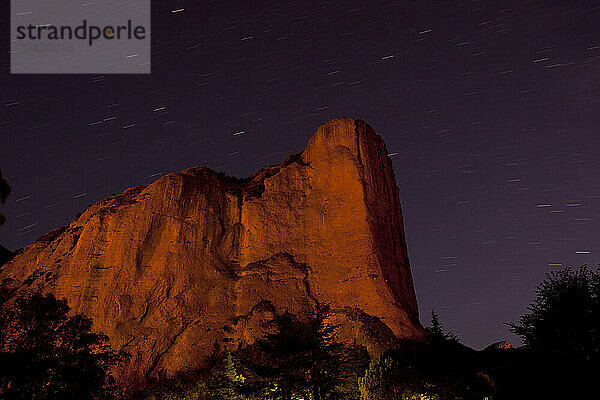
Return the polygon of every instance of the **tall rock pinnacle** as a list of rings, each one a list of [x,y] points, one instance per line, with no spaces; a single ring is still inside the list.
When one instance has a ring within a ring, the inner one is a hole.
[[[234,347],[251,343],[262,334],[273,315],[287,310],[301,316],[309,314],[317,301],[329,303],[342,327],[341,336],[365,344],[372,353],[394,345],[396,338],[423,338],[409,266],[400,203],[392,165],[381,138],[365,122],[342,117],[322,125],[302,152],[242,180],[225,177],[206,168],[194,168],[162,177],[148,186],[132,188],[93,205],[69,225],[47,234],[23,250],[0,269],[0,278],[12,286],[49,292],[66,299],[71,308],[92,318],[96,329],[109,335],[113,348],[127,350],[132,358],[119,372],[119,381],[131,387],[142,387],[150,380],[203,367],[216,342]]]

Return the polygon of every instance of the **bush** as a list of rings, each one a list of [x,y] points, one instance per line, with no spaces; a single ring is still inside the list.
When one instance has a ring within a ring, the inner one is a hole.
[[[359,387],[361,395],[361,400],[440,400],[439,396],[434,390],[433,386],[426,383],[420,371],[416,369],[410,359],[404,357],[398,352],[387,352],[372,360],[363,377],[359,379]]]

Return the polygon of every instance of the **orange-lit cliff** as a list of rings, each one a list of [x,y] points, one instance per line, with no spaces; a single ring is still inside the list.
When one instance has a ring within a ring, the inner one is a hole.
[[[328,302],[335,311],[345,339],[355,338],[373,352],[394,345],[396,338],[422,338],[405,241],[399,197],[392,166],[381,138],[365,122],[343,117],[321,126],[302,152],[277,165],[262,170],[246,180],[233,180],[201,167],[167,175],[147,186],[133,188],[95,204],[69,225],[49,233],[20,252],[0,270],[0,279],[14,286],[54,293],[58,298],[66,298],[73,311],[92,317],[96,329],[109,335],[113,347],[127,350],[132,357],[119,373],[120,382],[139,388],[149,380],[201,367],[217,343],[234,346],[255,341],[274,314],[286,310],[306,316],[317,301]]]

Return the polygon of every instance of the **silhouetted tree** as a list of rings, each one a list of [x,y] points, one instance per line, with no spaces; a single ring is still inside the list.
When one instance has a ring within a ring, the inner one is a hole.
[[[11,192],[12,190],[10,186],[6,180],[2,178],[2,172],[0,169],[0,204],[4,204],[6,200],[6,199]],[[0,225],[2,225],[5,221],[5,217],[0,211]]]
[[[69,308],[64,300],[57,300],[51,295],[43,296],[39,294],[14,297],[10,291],[3,289],[0,299],[0,399],[110,399],[118,397],[119,390],[108,370],[123,359],[123,354],[117,354],[108,345],[106,336],[91,332],[92,321],[81,315],[69,315]]]
[[[511,331],[521,337],[526,348],[541,354],[550,355],[564,359],[583,361],[599,360],[600,354],[600,275],[598,271],[593,271],[584,266],[576,271],[569,268],[547,274],[546,279],[537,286],[536,292],[537,296],[535,300],[528,308],[528,312],[521,316],[519,323],[510,323]]]
[[[317,400],[331,399],[338,395],[337,391],[344,378],[346,372],[355,367],[348,345],[337,341],[338,326],[330,323],[327,319],[330,315],[330,310],[328,306],[318,305],[312,317],[307,320],[302,320],[296,316],[289,313],[285,313],[276,317],[278,328],[277,333],[268,334],[256,343],[261,355],[260,360],[251,359],[252,369],[269,384],[262,392],[262,398],[290,400],[296,395],[306,399]]]
[[[508,324],[513,332],[522,338],[524,345],[522,359],[518,365],[523,367],[519,374],[525,377],[527,387],[534,387],[527,395],[535,394],[538,398],[597,398],[596,373],[600,366],[600,273],[584,266],[577,270],[567,268],[547,274],[545,279],[536,287],[536,297],[533,303],[529,305],[526,313],[522,315],[518,323]]]
[[[361,400],[455,400],[459,399],[468,400],[481,400],[496,394],[493,379],[482,371],[476,364],[477,352],[462,345],[456,341],[446,340],[443,345],[435,345],[428,343],[413,343],[405,342],[397,349],[391,349],[376,357],[372,360],[367,370],[359,381]]]
[[[438,317],[434,310],[432,310],[431,315],[431,326],[426,328],[427,333],[429,341],[433,344],[448,341],[458,341],[455,335],[451,332],[444,332],[444,329],[440,322]]]

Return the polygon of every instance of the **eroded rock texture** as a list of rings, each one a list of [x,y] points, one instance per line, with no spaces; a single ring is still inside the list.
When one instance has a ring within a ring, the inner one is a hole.
[[[202,367],[216,344],[235,346],[255,341],[276,313],[288,310],[299,315],[308,315],[316,301],[328,302],[336,311],[335,320],[342,323],[342,337],[363,342],[372,353],[393,345],[396,338],[423,338],[406,250],[400,204],[392,166],[381,138],[365,122],[343,117],[321,126],[302,152],[245,180],[230,179],[203,167],[166,175],[148,186],[132,188],[93,205],[67,227],[54,230],[20,252],[0,270],[0,276],[12,285],[54,293],[58,298],[66,298],[73,310],[92,317],[96,329],[109,335],[113,347],[129,351],[131,358],[118,374],[122,383],[132,387],[142,387],[150,380]]]

